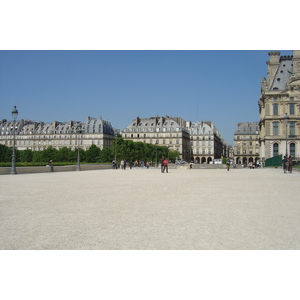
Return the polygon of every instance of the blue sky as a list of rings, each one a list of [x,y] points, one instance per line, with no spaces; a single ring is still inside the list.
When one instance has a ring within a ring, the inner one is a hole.
[[[182,118],[188,121],[212,121],[216,126],[227,143],[232,144],[234,131],[238,122],[259,121],[258,103],[260,92],[260,79],[267,74],[268,51],[243,50],[155,51],[0,51],[0,119],[11,119],[11,110],[15,104],[19,112],[18,118],[45,122],[79,120],[84,121],[87,116],[100,117],[111,122],[114,128],[124,129],[136,117],[144,118],[167,115]],[[284,55],[292,55],[292,51],[279,51]]]

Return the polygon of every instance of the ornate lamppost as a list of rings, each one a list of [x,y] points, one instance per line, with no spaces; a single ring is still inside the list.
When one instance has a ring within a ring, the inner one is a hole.
[[[288,140],[287,127],[289,118],[287,114],[286,112],[283,118],[286,126],[286,158],[288,155],[288,151],[287,144]]]
[[[158,141],[157,139],[155,144],[156,146],[156,167],[158,167],[157,153],[157,149]]]
[[[117,169],[117,162],[116,158],[117,148],[117,141],[118,133],[119,132],[115,131],[115,154],[114,158],[115,164],[115,169]]]
[[[15,125],[16,119],[18,115],[18,109],[17,111],[16,106],[14,106],[14,108],[11,113],[12,113],[12,117],[14,121],[13,124],[13,143],[12,160],[12,165],[10,174],[16,175],[17,174],[15,164]]]
[[[81,171],[80,162],[80,156],[79,145],[81,134],[82,123],[81,122],[77,122],[75,126],[76,130],[76,133],[78,133],[77,138],[78,136],[78,146],[77,161],[76,171]]]

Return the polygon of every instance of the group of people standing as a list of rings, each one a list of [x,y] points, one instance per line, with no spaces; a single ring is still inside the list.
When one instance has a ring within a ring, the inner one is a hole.
[[[166,173],[168,173],[168,165],[169,163],[168,158],[166,158],[163,156],[161,160],[161,171],[163,174],[166,170]]]
[[[286,157],[288,156],[284,156],[283,160],[282,161],[283,169],[284,173],[288,173],[286,172],[292,173],[293,161],[292,156]]]
[[[139,164],[142,168],[146,167],[148,169],[151,165],[152,167],[152,162],[146,162],[146,165],[144,161],[139,161],[141,162],[135,161],[134,164],[131,160],[129,163],[130,170],[133,166],[138,168]],[[122,159],[119,166],[118,165],[116,161],[114,159],[112,162],[112,167],[113,169],[117,169],[119,167],[123,170],[126,170],[127,163],[125,159]],[[164,173],[164,172],[168,173],[168,170],[169,160],[163,156],[161,160],[161,172]]]
[[[140,166],[141,168],[145,168],[149,169],[149,167],[153,165],[151,161],[145,163],[142,159],[142,161],[137,161],[137,160],[134,162],[130,161],[129,164],[130,169],[132,169],[132,167],[136,167],[135,168]],[[121,168],[122,170],[126,170],[126,168],[127,164],[126,159],[122,159],[119,165],[114,159],[112,162],[112,168],[115,169]]]

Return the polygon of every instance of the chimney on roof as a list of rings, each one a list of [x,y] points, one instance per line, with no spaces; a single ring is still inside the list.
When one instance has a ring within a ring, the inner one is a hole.
[[[293,50],[293,73],[299,75],[300,75],[300,50]]]
[[[271,60],[267,61],[268,69],[267,75],[268,73],[267,80],[267,84],[269,89],[270,89],[275,77],[277,70],[279,66],[279,60],[280,52],[274,51],[268,53]]]

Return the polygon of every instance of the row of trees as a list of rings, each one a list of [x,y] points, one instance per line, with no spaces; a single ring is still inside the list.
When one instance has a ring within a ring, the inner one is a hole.
[[[128,140],[124,140],[119,136],[113,143],[112,147],[108,147],[101,150],[96,145],[92,145],[88,150],[79,149],[81,162],[94,163],[102,163],[113,162],[116,153],[117,162],[124,158],[128,161],[142,160],[155,162],[163,156],[168,156],[171,161],[174,161],[179,155],[179,151],[170,150],[166,147],[153,145],[140,142],[135,142]],[[51,159],[54,162],[76,162],[77,159],[78,149],[72,150],[66,147],[64,147],[58,150],[50,146],[46,149],[42,151],[33,151],[29,149],[23,150],[16,150],[16,162],[40,163],[47,162]],[[3,163],[11,162],[12,148],[4,145],[0,145],[0,162],[5,162]]]

